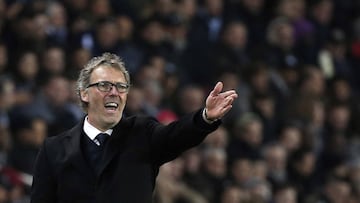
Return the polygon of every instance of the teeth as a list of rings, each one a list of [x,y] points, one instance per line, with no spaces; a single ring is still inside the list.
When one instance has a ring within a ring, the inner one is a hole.
[[[118,104],[114,102],[108,102],[110,103],[106,103],[105,106],[106,107],[110,107],[117,108],[118,106]]]

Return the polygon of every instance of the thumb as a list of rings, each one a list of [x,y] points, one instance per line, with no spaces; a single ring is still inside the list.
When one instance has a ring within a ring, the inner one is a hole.
[[[223,83],[221,82],[217,82],[216,86],[214,88],[211,93],[211,97],[212,95],[213,97],[216,96],[221,93],[221,92],[223,88]]]

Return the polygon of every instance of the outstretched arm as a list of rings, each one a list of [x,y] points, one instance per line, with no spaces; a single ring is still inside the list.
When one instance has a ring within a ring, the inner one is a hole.
[[[206,100],[206,106],[204,110],[204,114],[203,114],[206,120],[210,121],[214,121],[220,119],[232,108],[232,104],[233,102],[238,96],[235,90],[230,90],[223,92],[222,91],[223,87],[223,83],[222,82],[218,82],[212,91],[211,91]]]
[[[206,106],[202,112],[202,118],[201,115],[201,111],[194,112],[193,114],[189,114],[179,119],[179,121],[173,122],[166,126],[160,125],[156,122],[149,123],[149,129],[153,129],[151,139],[152,156],[154,157],[154,161],[160,165],[177,157],[184,151],[201,143],[207,135],[217,129],[221,122],[214,122],[217,120],[222,118],[232,107],[233,102],[238,96],[234,90],[222,92],[223,86],[222,82],[218,82],[214,88],[210,93],[206,100]]]

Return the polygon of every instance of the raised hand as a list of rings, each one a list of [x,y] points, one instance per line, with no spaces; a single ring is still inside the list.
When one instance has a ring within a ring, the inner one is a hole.
[[[221,92],[223,88],[223,84],[222,82],[218,82],[214,88],[210,93],[206,100],[206,115],[208,120],[215,120],[220,119],[232,108],[232,104],[233,102],[238,96],[235,90],[231,90],[223,92]]]

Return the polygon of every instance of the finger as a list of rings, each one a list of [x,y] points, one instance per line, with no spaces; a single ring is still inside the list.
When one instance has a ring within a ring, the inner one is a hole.
[[[222,90],[223,86],[223,83],[222,82],[218,82],[211,93],[211,96],[215,96],[219,95]]]
[[[232,106],[233,105],[228,105],[227,107],[223,108],[223,116],[231,110]]]
[[[225,102],[223,108],[224,108],[232,104],[234,100],[235,99],[231,97],[227,97],[225,100]]]
[[[235,100],[237,97],[238,99],[238,95],[236,93],[228,96],[229,97],[230,97]]]
[[[221,116],[222,117],[230,111],[232,107],[232,105],[230,105],[226,106],[227,107],[222,108],[220,112]]]
[[[236,91],[234,90],[230,90],[222,93],[220,93],[221,96],[225,98],[231,95],[236,94]]]

